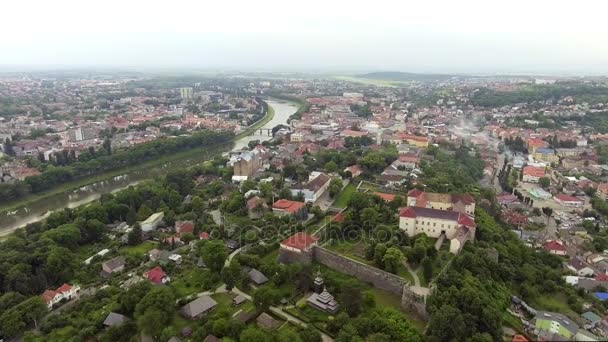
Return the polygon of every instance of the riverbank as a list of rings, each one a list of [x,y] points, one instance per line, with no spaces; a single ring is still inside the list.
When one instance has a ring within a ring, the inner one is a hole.
[[[255,136],[257,129],[284,124],[288,116],[300,107],[299,103],[269,98],[269,105],[266,115],[234,137],[230,143],[226,143],[209,148],[200,147],[165,156],[133,166],[129,166],[63,184],[45,192],[28,196],[22,199],[0,207],[0,240],[6,238],[11,232],[28,224],[42,220],[51,212],[67,207],[74,208],[88,203],[97,199],[103,194],[121,190],[152,178],[161,177],[172,169],[183,167],[185,168],[205,162],[220,154],[227,152],[236,148],[244,148],[250,140],[254,139],[266,140],[271,138],[265,135],[259,137]],[[16,213],[8,215],[11,211]]]
[[[208,147],[201,147],[188,150],[165,156],[136,165],[128,166],[116,169],[99,174],[68,182],[49,190],[39,193],[29,195],[21,199],[8,204],[0,205],[0,214],[13,211],[36,202],[61,193],[75,190],[91,184],[103,181],[132,172],[143,170],[195,156],[201,153],[215,155],[219,152],[225,152],[237,140],[249,135],[256,130],[262,127],[273,119],[275,114],[274,108],[268,105],[268,111],[264,117],[244,130],[233,138],[231,143],[218,145],[210,150]],[[0,231],[0,237],[4,233]]]

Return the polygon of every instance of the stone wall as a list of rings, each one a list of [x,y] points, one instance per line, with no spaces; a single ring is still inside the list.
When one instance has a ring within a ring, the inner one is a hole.
[[[398,276],[363,263],[346,257],[318,246],[315,246],[313,250],[314,260],[332,269],[355,277],[360,280],[371,284],[375,287],[385,290],[399,296],[402,296],[403,289],[408,283],[406,280]]]

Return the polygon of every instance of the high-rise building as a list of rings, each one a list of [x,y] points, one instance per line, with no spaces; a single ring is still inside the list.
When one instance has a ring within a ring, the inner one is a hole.
[[[182,99],[191,99],[193,96],[193,88],[191,87],[184,87],[180,88],[180,95]]]
[[[91,127],[87,126],[80,126],[72,128],[69,131],[69,135],[70,141],[80,141],[92,139],[96,138],[96,134],[95,130]]]

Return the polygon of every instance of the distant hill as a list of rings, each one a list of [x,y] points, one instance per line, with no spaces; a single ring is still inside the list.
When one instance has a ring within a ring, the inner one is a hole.
[[[455,75],[437,74],[423,74],[403,72],[386,71],[384,72],[375,72],[358,75],[356,77],[368,79],[384,80],[391,81],[399,82],[416,81],[426,82],[433,81],[439,81],[446,80],[460,76]]]

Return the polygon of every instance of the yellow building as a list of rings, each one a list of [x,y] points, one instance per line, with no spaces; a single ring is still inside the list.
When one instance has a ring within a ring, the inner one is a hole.
[[[537,149],[534,154],[534,158],[535,160],[544,162],[549,163],[554,163],[559,162],[559,157],[555,154],[555,150],[546,148],[540,148],[542,149]]]

